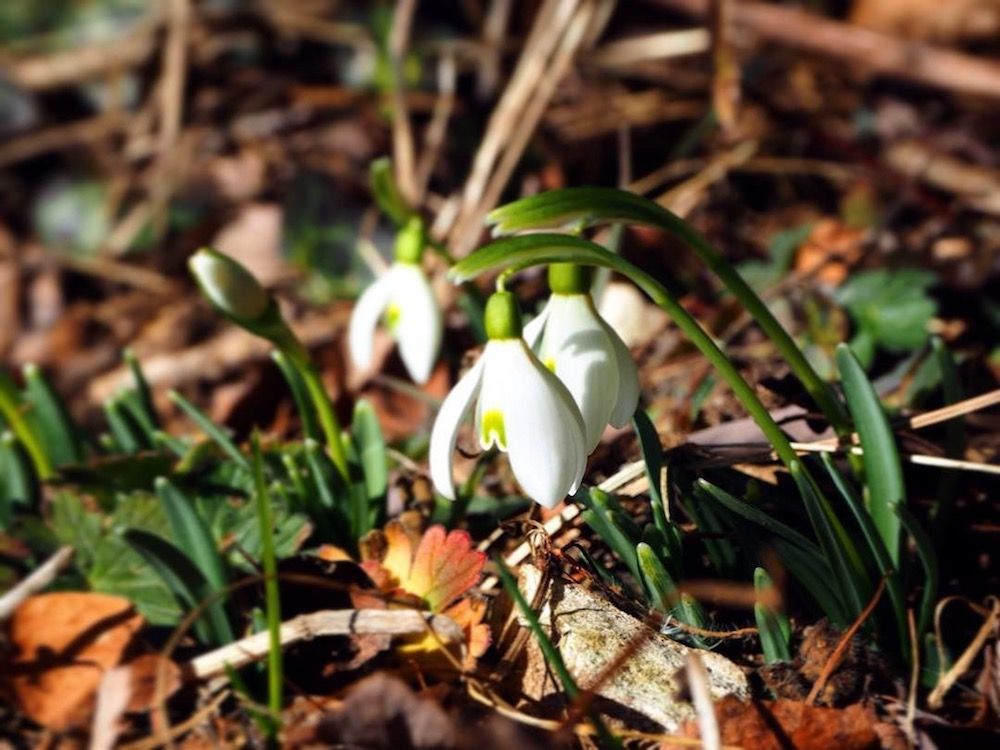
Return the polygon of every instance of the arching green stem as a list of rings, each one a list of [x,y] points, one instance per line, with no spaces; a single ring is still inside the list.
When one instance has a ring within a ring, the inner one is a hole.
[[[629,192],[610,188],[580,187],[551,191],[510,203],[492,211],[487,220],[499,234],[558,227],[574,231],[599,224],[617,223],[652,226],[664,230],[691,248],[718,277],[771,339],[792,370],[827,418],[838,435],[847,436],[852,430],[846,409],[826,382],[820,377],[791,337],[765,304],[733,267],[706,239],[685,221],[659,204]]]
[[[758,425],[782,461],[789,467],[800,462],[789,441],[754,391],[719,347],[700,325],[674,298],[667,289],[654,278],[626,260],[587,240],[561,234],[536,234],[499,240],[478,250],[452,268],[451,275],[457,280],[465,280],[491,268],[506,267],[501,276],[505,278],[529,266],[567,262],[607,267],[629,278],[672,318],[679,328],[713,365]]]
[[[320,376],[305,349],[289,330],[290,340],[278,343],[279,349],[296,366],[313,403],[325,438],[330,459],[346,482],[349,478],[349,467],[340,424]]]

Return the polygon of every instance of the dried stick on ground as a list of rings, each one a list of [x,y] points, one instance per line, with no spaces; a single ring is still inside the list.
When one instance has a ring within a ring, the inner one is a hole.
[[[371,634],[394,635],[417,635],[432,631],[445,642],[460,642],[463,636],[461,628],[450,617],[413,610],[394,610],[363,609],[359,610],[326,610],[299,616],[281,624],[280,639],[282,645],[326,635],[350,635]],[[192,659],[185,667],[186,672],[192,679],[206,679],[224,674],[227,668],[237,669],[267,654],[269,649],[269,632],[260,632]]]
[[[753,31],[763,39],[847,61],[876,74],[888,75],[942,88],[959,93],[1000,98],[1000,64],[936,46],[900,39],[883,33],[841,22],[830,20],[798,9],[750,0],[733,4],[731,19],[734,28],[743,28]],[[711,5],[711,0],[646,0],[655,5],[705,18]]]
[[[0,622],[6,620],[17,608],[28,597],[46,587],[70,561],[75,551],[72,547],[67,546],[61,548],[39,567],[2,596],[0,600]]]

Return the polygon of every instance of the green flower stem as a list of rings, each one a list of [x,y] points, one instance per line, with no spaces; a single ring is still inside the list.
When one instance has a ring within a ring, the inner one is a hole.
[[[315,407],[325,438],[330,459],[345,480],[349,480],[349,471],[346,450],[344,446],[341,426],[328,395],[323,385],[319,374],[302,345],[293,337],[294,346],[281,341],[279,348],[286,357],[296,365]]]
[[[674,298],[665,287],[644,271],[618,256],[609,253],[606,262],[609,267],[628,277],[668,314],[686,336],[712,364],[726,382],[760,428],[780,459],[790,468],[800,460],[790,442],[754,391],[725,354],[701,326]]]
[[[38,436],[25,419],[22,413],[20,401],[15,384],[4,373],[0,372],[0,412],[7,422],[11,430],[25,448],[31,458],[40,479],[45,480],[51,478],[54,474],[54,469],[48,455],[41,443]]]
[[[268,666],[268,704],[272,717],[280,717],[282,705],[283,671],[280,630],[281,626],[280,596],[278,584],[277,561],[273,533],[273,519],[271,513],[271,507],[263,474],[263,463],[258,435],[254,434],[252,440],[255,495],[260,529],[262,566],[264,573],[266,619],[269,637]]]
[[[818,374],[768,308],[738,273],[708,241],[682,219],[657,203],[625,191],[608,188],[565,188],[522,199],[495,209],[486,219],[494,228],[494,234],[508,235],[529,230],[560,228],[575,231],[598,224],[617,223],[651,226],[664,230],[688,245],[722,281],[768,335],[839,435],[845,436],[851,433],[850,421],[845,407],[836,397],[832,389]]]
[[[459,282],[468,280],[490,269],[503,269],[498,278],[498,286],[511,275],[532,266],[566,262],[606,267],[629,278],[672,318],[681,330],[712,364],[727,383],[761,429],[780,459],[791,469],[800,470],[801,463],[787,438],[756,394],[715,342],[692,316],[676,301],[667,289],[654,278],[623,258],[592,242],[570,235],[545,233],[503,238],[481,248],[464,259],[449,272],[452,279]]]
[[[664,211],[665,217],[659,225],[686,243],[719,278],[772,340],[778,350],[813,399],[823,412],[839,436],[850,436],[852,429],[846,411],[829,386],[819,375],[805,357],[800,348],[762,300],[740,275],[706,239],[682,220],[668,212]]]

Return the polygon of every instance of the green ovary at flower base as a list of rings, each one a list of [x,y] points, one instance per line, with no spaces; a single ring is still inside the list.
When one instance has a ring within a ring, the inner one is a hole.
[[[579,487],[586,464],[585,433],[582,419],[571,394],[561,381],[541,363],[524,341],[516,300],[510,292],[496,292],[487,303],[485,318],[489,339],[479,360],[458,382],[443,402],[432,431],[430,446],[430,470],[435,487],[446,498],[455,499],[456,494],[452,471],[452,459],[460,423],[475,401],[476,433],[484,450],[494,446],[508,453],[514,475],[526,493],[538,503],[550,508]]]
[[[395,261],[389,270],[368,287],[358,300],[351,318],[348,338],[352,359],[359,368],[366,369],[371,365],[373,354],[373,336],[380,319],[397,343],[404,364],[413,381],[422,384],[427,382],[440,349],[443,329],[442,315],[429,281],[420,264],[426,237],[423,221],[415,217],[410,220],[396,238]]]
[[[545,308],[525,329],[525,339],[542,360],[568,388],[581,413],[585,427],[585,442],[588,455],[596,447],[607,424],[622,428],[628,424],[638,403],[639,391],[637,368],[627,348],[615,331],[599,316],[590,294],[590,269],[573,264],[560,264],[549,265],[549,279],[552,295]]]

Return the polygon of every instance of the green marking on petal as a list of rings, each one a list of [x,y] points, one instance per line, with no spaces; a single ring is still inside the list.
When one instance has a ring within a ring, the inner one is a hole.
[[[483,414],[480,429],[481,441],[483,445],[488,446],[495,443],[501,450],[506,450],[507,446],[505,433],[504,418],[502,412],[498,409],[490,409]]]
[[[385,323],[390,332],[394,332],[400,321],[402,311],[399,305],[395,303],[390,303],[386,308],[384,315]]]
[[[556,359],[553,357],[546,357],[543,361],[544,366],[551,372],[555,373],[556,369]]]

